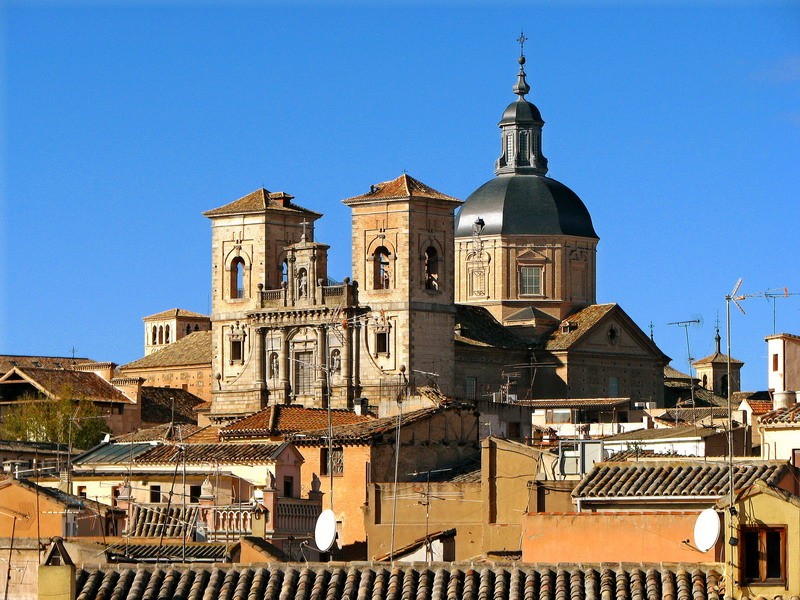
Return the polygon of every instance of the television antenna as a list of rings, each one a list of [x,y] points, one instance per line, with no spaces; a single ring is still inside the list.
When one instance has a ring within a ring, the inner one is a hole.
[[[780,288],[764,291],[764,296],[768,301],[772,300],[773,318],[773,335],[776,334],[776,300],[779,298],[787,298],[791,296],[798,296],[800,293],[790,293],[787,287],[780,289]]]
[[[683,328],[685,333],[686,346],[687,350],[687,361],[689,372],[688,371],[689,377],[691,403],[692,409],[696,408],[695,403],[695,389],[693,371],[693,359],[690,348],[689,331],[689,326],[702,327],[702,317],[695,317],[693,319],[668,323],[668,325],[674,325]]]

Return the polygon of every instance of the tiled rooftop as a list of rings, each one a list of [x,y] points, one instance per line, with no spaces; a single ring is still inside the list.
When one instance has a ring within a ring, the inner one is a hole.
[[[165,505],[145,505],[133,504],[131,516],[126,535],[133,537],[141,537],[158,538],[162,536],[167,537],[182,537],[189,534],[194,528],[200,510],[198,506],[188,506],[184,508],[181,504],[170,506],[169,508]]]
[[[455,341],[465,344],[474,346],[504,348],[523,350],[527,349],[528,344],[495,319],[489,311],[484,307],[456,304],[455,327]]]
[[[171,388],[147,386],[141,386],[142,421],[146,423],[168,423],[172,421],[179,423],[196,423],[196,414],[193,409],[204,401],[202,399],[187,391],[180,388]]]
[[[460,200],[442,193],[434,189],[406,174],[404,174],[393,180],[384,182],[373,185],[368,193],[352,197],[342,201],[346,204],[354,204],[366,201],[399,199],[411,197],[451,201],[460,204]]]
[[[209,217],[236,214],[257,213],[267,210],[296,212],[319,217],[321,214],[299,206],[290,201],[295,197],[283,192],[270,192],[263,187],[247,195],[221,207],[204,212],[204,216]]]
[[[1,385],[12,385],[6,382],[29,381],[38,390],[51,398],[58,398],[65,390],[69,390],[73,397],[80,397],[95,402],[114,402],[128,404],[133,403],[122,392],[107,381],[92,371],[77,371],[69,369],[52,369],[28,367],[23,369],[18,367],[15,372],[21,376],[19,380],[15,373],[6,373],[5,380]]]
[[[715,352],[710,355],[695,361],[692,364],[696,366],[717,363],[723,363],[727,364],[728,360],[728,356],[726,354],[719,352]],[[742,365],[745,364],[741,361],[732,357],[731,356],[730,363],[737,365]]]
[[[190,334],[176,341],[149,355],[127,364],[118,368],[123,373],[129,370],[190,365],[210,365],[212,358],[212,331],[198,331]]]
[[[630,403],[631,398],[573,398],[569,399],[544,399],[522,400],[513,404],[537,409],[562,408],[608,408],[622,405]]]
[[[678,426],[684,426],[688,424],[692,424],[696,421],[708,419],[712,417],[720,422],[727,421],[727,408],[719,407],[702,407],[698,408],[676,408],[668,409],[653,418],[666,424]]]
[[[161,320],[171,318],[183,317],[188,318],[200,318],[209,319],[208,315],[206,315],[178,308],[174,308],[151,315],[143,317],[143,321],[156,320]]]
[[[547,338],[545,344],[546,349],[550,351],[568,350],[593,327],[616,307],[616,304],[593,304],[565,318],[562,322]],[[570,323],[568,332],[561,326]]]
[[[283,449],[285,444],[276,443],[245,444],[241,443],[220,444],[185,444],[185,459],[187,463],[196,464],[224,463],[234,461],[238,463],[253,464],[260,464],[273,462]],[[173,445],[159,445],[135,458],[135,463],[139,465],[146,464],[174,464],[178,456],[180,456],[179,448]]]
[[[342,425],[333,428],[333,439],[339,443],[368,443],[374,437],[396,431],[398,416],[391,416],[348,425]],[[289,435],[286,439],[297,445],[317,444],[327,438],[328,432],[327,428],[313,431],[307,431]],[[401,422],[403,426],[426,419],[441,411],[455,406],[453,405],[444,405],[437,407],[428,407],[404,414]]]
[[[688,379],[682,380],[673,379],[664,381],[665,406],[675,406],[680,402],[689,402],[692,396],[692,392]],[[698,406],[727,406],[727,400],[700,386],[695,383],[694,392],[695,404]]]
[[[316,430],[328,427],[328,410],[320,408],[308,408],[298,405],[274,405],[239,420],[221,429],[219,434],[223,440],[277,436],[300,431]],[[343,409],[332,409],[330,413],[332,422],[334,426],[358,423],[373,420],[370,416],[356,414],[352,411]]]
[[[759,418],[759,423],[764,424],[789,424],[800,423],[800,403],[796,403],[789,407],[779,408],[765,414]]]
[[[603,442],[638,441],[669,440],[685,439],[704,438],[718,434],[721,431],[713,427],[693,426],[682,426],[680,427],[670,427],[643,429],[629,431],[613,435],[603,438]]]
[[[74,364],[83,364],[96,362],[87,358],[71,357],[31,356],[25,355],[0,355],[0,375],[10,370],[15,367],[28,368],[68,369]]]
[[[156,562],[168,563],[182,561],[184,554],[184,544],[171,542],[157,543],[129,543],[121,542],[107,547],[106,554],[110,562],[119,563]],[[234,544],[219,542],[186,542],[185,547],[185,554],[187,561],[216,563],[231,562],[231,551],[237,546],[238,542]]]
[[[457,563],[436,563],[393,566],[378,563],[366,564],[271,563],[262,565],[224,567],[178,566],[148,566],[135,569],[109,565],[78,569],[76,579],[77,597],[82,600],[98,600],[102,598],[141,600],[148,598],[183,598],[187,600],[245,598],[264,600],[314,599],[383,600],[393,599],[460,600],[492,599],[581,600],[585,598],[612,598],[638,600],[646,598],[717,600],[721,597],[722,576],[717,565],[607,564],[592,566],[563,566]]]
[[[200,430],[201,428],[193,424],[176,424],[167,423],[147,428],[139,429],[130,433],[119,436],[113,440],[117,443],[127,443],[156,441],[160,442],[181,441]]]
[[[728,465],[723,462],[712,462],[677,460],[664,461],[628,462],[611,462],[597,463],[572,492],[572,496],[583,500],[625,497],[641,499],[668,496],[675,497],[721,497],[728,492]],[[734,487],[738,490],[749,486],[759,479],[770,485],[776,485],[792,468],[784,461],[757,461],[737,462],[734,467]]]

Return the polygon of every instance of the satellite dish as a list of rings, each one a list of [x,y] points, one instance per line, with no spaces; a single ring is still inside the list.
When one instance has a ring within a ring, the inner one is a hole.
[[[328,509],[321,513],[316,522],[314,538],[318,549],[323,552],[327,552],[333,545],[336,537],[336,517],[332,510]]]
[[[713,508],[709,508],[702,511],[695,522],[694,533],[694,544],[696,548],[702,552],[706,552],[712,548],[717,542],[719,538],[721,529],[720,518],[717,512]]]

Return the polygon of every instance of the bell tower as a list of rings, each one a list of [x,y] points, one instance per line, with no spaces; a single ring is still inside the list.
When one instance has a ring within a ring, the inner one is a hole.
[[[369,192],[343,201],[352,211],[352,273],[359,284],[359,301],[371,310],[370,317],[361,327],[361,351],[369,356],[362,361],[361,380],[364,396],[378,396],[381,386],[397,384],[403,366],[408,377],[416,377],[415,372],[440,374],[438,385],[445,394],[452,393],[453,383],[454,349],[452,343],[443,344],[442,340],[452,340],[454,328],[454,210],[462,203],[457,199],[443,194],[404,173],[394,180],[372,185]]]
[[[292,203],[293,196],[282,192],[271,192],[262,188],[224,206],[202,213],[211,220],[212,236],[212,414],[245,414],[262,409],[267,403],[267,386],[255,374],[264,359],[263,341],[249,320],[249,313],[261,307],[263,290],[280,289],[286,277],[290,246],[304,239],[304,234],[321,215]]]

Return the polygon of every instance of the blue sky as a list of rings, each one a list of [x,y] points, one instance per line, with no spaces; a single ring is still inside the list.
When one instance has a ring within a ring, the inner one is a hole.
[[[260,187],[291,193],[301,205],[325,213],[315,237],[332,246],[330,272],[339,279],[350,274],[349,212],[339,200],[368,191],[370,185],[407,172],[438,190],[463,199],[490,177],[500,148],[497,121],[513,97],[519,29],[525,29],[529,96],[546,119],[543,144],[552,176],[574,189],[590,209],[598,235],[598,302],[618,302],[646,332],[652,321],[657,344],[686,372],[685,332],[666,323],[702,317],[704,326],[689,330],[694,358],[713,352],[714,320],[719,314],[724,339],[725,297],[740,276],[745,294],[785,287],[800,293],[798,255],[800,160],[800,6],[797,2],[457,3],[334,4],[133,2],[87,3],[8,1],[2,5],[2,197],[0,225],[0,353],[86,356],[122,364],[143,355],[143,316],[174,307],[209,312],[210,226],[201,212],[227,203]],[[743,302],[747,315],[733,314],[733,355],[745,361],[744,388],[766,387],[766,336],[773,332],[773,303],[760,297]],[[776,300],[777,330],[800,334],[800,295]]]

